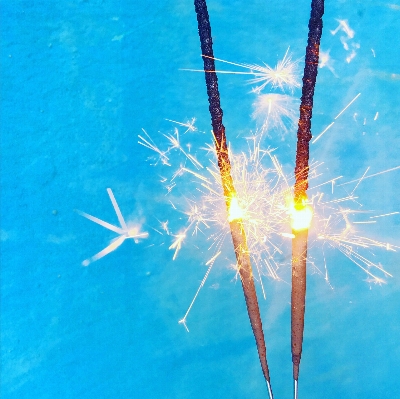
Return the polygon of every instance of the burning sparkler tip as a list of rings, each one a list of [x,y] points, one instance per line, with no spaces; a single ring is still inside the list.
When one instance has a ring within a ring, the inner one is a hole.
[[[313,215],[313,210],[311,206],[305,204],[304,198],[302,201],[297,203],[293,200],[290,200],[288,212],[291,218],[291,226],[294,231],[306,230],[310,227]]]
[[[238,200],[236,196],[233,196],[231,199],[229,208],[229,212],[228,221],[231,222],[235,220],[242,219],[243,217],[243,211],[238,202]]]

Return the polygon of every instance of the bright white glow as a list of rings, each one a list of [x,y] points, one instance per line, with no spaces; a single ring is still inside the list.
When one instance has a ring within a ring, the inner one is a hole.
[[[239,205],[238,201],[236,197],[232,197],[230,204],[229,210],[228,221],[230,222],[234,220],[242,219],[243,217],[243,211],[241,207]]]
[[[289,212],[290,213],[292,229],[298,231],[302,230],[309,229],[313,215],[313,211],[311,207],[307,205],[301,206],[300,208],[296,208],[293,202],[292,203]]]

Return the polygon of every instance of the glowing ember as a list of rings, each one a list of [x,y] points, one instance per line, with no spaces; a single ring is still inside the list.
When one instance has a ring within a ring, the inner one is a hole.
[[[230,204],[229,210],[228,221],[230,222],[234,220],[241,219],[243,218],[243,211],[238,202],[237,197],[232,197]]]
[[[307,205],[303,205],[299,207],[295,207],[294,202],[292,202],[289,209],[289,213],[291,218],[291,225],[292,229],[298,231],[302,230],[309,229],[313,215],[313,209]]]

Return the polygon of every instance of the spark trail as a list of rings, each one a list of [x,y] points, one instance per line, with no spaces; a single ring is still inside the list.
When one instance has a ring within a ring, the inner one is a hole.
[[[309,165],[309,142],[311,138],[311,124],[314,90],[318,71],[320,38],[322,33],[322,18],[324,11],[324,0],[311,0],[311,13],[309,23],[308,43],[306,49],[305,63],[299,121],[298,125],[295,176],[294,199],[295,212],[300,213],[306,211]],[[297,399],[298,391],[298,381],[304,329],[304,321],[306,286],[306,270],[308,225],[299,230],[292,229],[294,236],[292,243],[292,283],[291,306],[291,344],[293,368],[294,390],[294,397]]]
[[[148,237],[148,232],[142,232],[140,226],[136,225],[128,225],[125,221],[112,191],[111,188],[106,188],[120,224],[120,227],[115,226],[96,217],[79,210],[74,210],[80,215],[94,222],[111,231],[115,232],[120,235],[115,239],[105,248],[96,254],[82,262],[82,266],[87,266],[91,263],[100,259],[115,250],[127,239],[132,238],[137,244],[140,240]]]
[[[277,65],[273,68],[263,62],[264,66],[255,64],[241,63],[237,63],[217,58],[213,58],[214,61],[217,61],[249,70],[248,72],[238,72],[222,70],[209,70],[183,69],[181,70],[196,72],[203,72],[227,74],[246,75],[252,75],[255,77],[247,81],[250,84],[261,84],[252,89],[252,92],[259,94],[269,83],[274,88],[280,88],[283,92],[286,87],[293,92],[293,89],[300,87],[297,77],[297,71],[298,61],[292,61],[288,48],[282,60],[278,61]]]
[[[211,29],[207,7],[205,0],[195,0],[194,3],[197,16],[199,35],[203,57],[206,84],[213,131],[219,169],[227,208],[230,209],[233,198],[236,198],[236,193],[233,183],[224,126],[222,122],[222,117],[223,113],[220,104],[220,97],[218,87],[218,82],[216,73],[209,73],[206,71],[215,71],[214,57],[212,43]],[[230,220],[229,223],[237,262],[238,270],[240,275],[250,321],[256,341],[257,348],[262,369],[267,385],[270,398],[273,398],[270,380],[269,370],[267,362],[265,342],[260,313],[258,304],[245,232],[243,226],[242,218]]]

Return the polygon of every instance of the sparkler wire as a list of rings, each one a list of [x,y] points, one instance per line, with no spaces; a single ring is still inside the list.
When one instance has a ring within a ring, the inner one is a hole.
[[[195,0],[194,3],[197,16],[199,34],[203,59],[209,106],[218,162],[226,204],[229,211],[231,199],[236,197],[236,193],[233,182],[225,133],[225,128],[222,122],[223,112],[220,105],[220,96],[218,88],[218,80],[215,71],[214,57],[212,43],[211,29],[207,7],[205,0]],[[266,348],[262,324],[255,287],[247,242],[242,219],[235,219],[229,222],[239,272],[241,280],[250,321],[255,339],[262,370],[267,384],[270,398],[273,398],[270,381],[269,371],[266,354]]]
[[[298,125],[295,176],[294,199],[296,208],[301,210],[307,198],[309,163],[309,142],[312,138],[311,129],[311,123],[314,91],[318,69],[320,39],[322,32],[322,18],[324,11],[324,0],[311,0],[311,13],[309,23],[308,43],[306,49],[305,63],[299,121]],[[295,399],[298,392],[297,385],[302,348],[304,328],[304,322],[306,287],[306,268],[307,248],[308,228],[300,231],[293,231],[294,237],[292,243],[292,283],[291,306],[291,344],[293,368],[293,376],[295,383]]]

